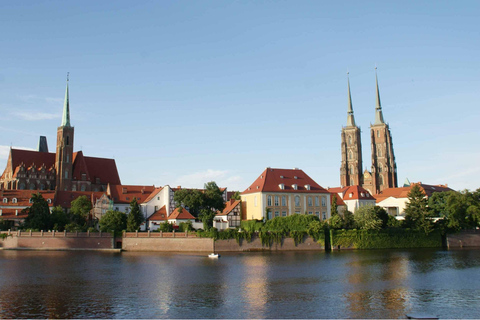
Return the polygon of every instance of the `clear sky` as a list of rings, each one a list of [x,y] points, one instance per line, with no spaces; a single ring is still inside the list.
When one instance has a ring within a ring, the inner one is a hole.
[[[245,190],[266,167],[301,168],[323,187],[339,186],[340,132],[347,119],[347,69],[349,73],[356,124],[362,127],[363,167],[371,167],[369,128],[375,113],[375,65],[377,65],[384,120],[389,123],[392,134],[400,184],[406,179],[431,184],[448,183],[453,189],[480,188],[479,108],[480,82],[480,1],[105,1],[0,1],[0,168],[5,168],[9,147],[36,148],[40,134],[47,136],[50,151],[55,151],[56,129],[60,124],[67,72],[70,72],[70,96],[71,122],[75,129],[75,149],[89,156],[115,158],[123,184],[162,185],[198,187],[211,180],[230,190]]]

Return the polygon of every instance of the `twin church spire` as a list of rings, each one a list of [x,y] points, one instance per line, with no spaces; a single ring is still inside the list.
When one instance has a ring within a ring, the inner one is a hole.
[[[359,185],[370,191],[371,194],[377,194],[387,188],[397,187],[397,181],[396,166],[393,149],[393,145],[389,127],[384,120],[381,106],[379,89],[377,72],[375,67],[376,95],[375,122],[371,125],[370,129],[372,157],[372,167],[371,172],[366,170],[362,174],[362,153],[360,132],[360,128],[356,126],[354,117],[349,79],[349,75],[347,72],[348,101],[347,122],[347,126],[342,128],[342,162],[340,172],[340,178],[342,187],[354,185]]]
[[[64,103],[62,121],[61,126],[64,127],[70,127],[70,120],[69,101],[69,85],[68,87],[69,79],[69,73],[67,73],[67,80],[65,96]]]

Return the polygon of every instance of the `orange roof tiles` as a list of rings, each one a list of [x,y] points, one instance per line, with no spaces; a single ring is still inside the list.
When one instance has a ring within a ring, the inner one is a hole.
[[[55,198],[55,191],[45,190],[2,190],[0,193],[0,206],[17,207],[27,207],[31,206],[30,200],[34,194],[40,193],[45,200],[50,200],[49,206],[53,206]],[[6,203],[3,202],[3,199],[7,199]],[[16,199],[16,203],[13,203],[13,199]]]
[[[164,206],[158,210],[151,215],[148,219],[148,220],[153,221],[165,221],[168,219],[167,215],[166,206]]]
[[[149,186],[127,185],[109,185],[110,196],[114,201],[116,203],[123,203],[127,204],[131,202],[135,197],[138,203],[143,203],[152,193],[156,188],[153,186]]]
[[[231,199],[230,200],[226,202],[226,205],[223,211],[224,212],[219,212],[215,215],[217,216],[220,216],[227,215],[238,205],[240,204],[241,200],[237,200]]]
[[[250,187],[245,190],[242,194],[245,194],[259,192],[278,192],[301,193],[328,193],[328,191],[319,185],[302,170],[298,169],[285,169],[267,168],[262,173],[253,183]],[[284,185],[284,189],[279,188],[282,183]],[[292,186],[297,184],[297,190]],[[309,190],[307,189],[306,185],[310,186]]]
[[[376,203],[380,202],[390,197],[399,198],[408,198],[408,194],[413,186],[416,184],[418,184],[423,193],[429,198],[434,192],[438,192],[455,191],[446,185],[429,185],[420,183],[411,183],[410,186],[398,188],[389,188],[385,189],[379,194],[375,195]]]
[[[142,203],[145,203],[150,201],[164,188],[162,187],[158,187],[154,189],[147,197]]]
[[[176,208],[168,218],[169,220],[172,219],[182,220],[195,219],[195,217],[191,214],[184,208],[181,208],[181,212],[180,213],[180,208]]]
[[[100,198],[101,198],[104,193],[104,192],[81,191],[58,191],[57,194],[56,198],[55,205],[59,205],[64,208],[70,208],[71,206],[71,202],[81,196],[86,196],[92,203],[92,205],[94,205],[96,200]]]

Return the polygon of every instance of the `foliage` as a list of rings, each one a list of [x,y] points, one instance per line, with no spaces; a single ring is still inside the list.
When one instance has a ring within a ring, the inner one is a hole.
[[[85,225],[80,225],[74,222],[70,222],[64,226],[64,230],[65,230],[68,232],[81,232],[85,231]]]
[[[129,213],[127,217],[127,231],[131,232],[138,231],[142,222],[144,221],[143,216],[140,211],[140,207],[138,203],[136,198],[134,198],[130,203],[130,208]]]
[[[344,221],[342,216],[338,214],[337,214],[335,215],[334,215],[329,219],[327,221],[329,225],[332,229],[343,229],[344,227]]]
[[[212,211],[223,211],[223,210],[225,206],[223,197],[223,193],[214,181],[213,181],[206,183],[204,186],[205,191],[204,194],[204,207],[211,210]]]
[[[315,241],[324,240],[324,234],[326,226],[324,222],[320,221],[311,221],[308,226],[307,229],[307,234],[315,240]]]
[[[207,230],[213,227],[213,221],[215,217],[215,212],[209,209],[202,209],[199,217],[200,217],[203,223],[203,226],[204,230]]]
[[[284,231],[289,233],[293,231],[301,231],[306,232],[311,221],[319,221],[318,216],[312,215],[294,214],[286,217],[276,217],[270,220],[265,223],[262,229],[268,231]]]
[[[405,212],[405,217],[404,226],[416,230],[422,231],[427,234],[433,231],[433,223],[430,212],[427,207],[427,201],[425,195],[420,188],[421,187],[417,184],[413,186],[408,194],[408,201],[406,205]]]
[[[183,206],[188,208],[190,213],[196,217],[198,217],[201,209],[204,205],[204,194],[200,190],[194,189],[181,189],[176,191],[174,195],[174,200],[178,207]]]
[[[441,234],[437,231],[426,234],[422,231],[418,231],[409,229],[391,228],[390,229],[380,230],[331,230],[332,236],[332,246],[335,247],[339,246],[360,249],[400,248],[415,248],[438,247],[442,246]]]
[[[52,209],[52,210],[50,218],[53,226],[53,230],[59,231],[63,231],[65,230],[65,226],[71,222],[70,217],[61,206],[57,206]]]
[[[387,228],[395,228],[402,227],[402,221],[398,220],[393,216],[389,215],[388,217]]]
[[[118,211],[112,210],[108,210],[102,217],[99,222],[99,227],[102,232],[109,232],[113,231],[116,236],[120,234],[126,227],[127,217],[125,213]]]
[[[254,220],[242,220],[241,223],[241,229],[248,232],[259,232],[262,228],[264,224],[262,221]]]
[[[43,230],[51,230],[52,226],[48,204],[47,202],[40,193],[32,194],[32,205],[23,211],[28,214],[24,222],[23,228],[29,228]]]
[[[184,232],[193,231],[194,229],[191,221],[186,221],[188,222],[180,222],[179,225],[179,230],[180,232]]]
[[[377,215],[377,211],[374,206],[370,205],[371,206],[364,206],[357,209],[354,215],[355,222],[358,228],[365,230],[381,230],[383,222],[381,218]]]
[[[172,224],[167,221],[164,222],[159,225],[159,226],[158,230],[164,232],[172,232],[173,230],[173,224]]]
[[[354,215],[353,213],[347,210],[345,210],[344,209],[342,219],[343,217],[343,228],[346,229],[351,229],[356,228],[356,224],[355,220]]]
[[[0,230],[7,230],[12,228],[14,223],[13,221],[8,221],[10,220],[4,221],[4,220],[0,218]]]
[[[1,239],[4,240],[9,236],[13,237],[12,234],[5,233],[1,233],[0,236]]]
[[[81,225],[87,224],[88,220],[89,220],[90,212],[92,209],[92,204],[90,200],[87,196],[81,196],[71,202],[71,207],[70,211],[71,215],[71,221],[76,224]]]
[[[239,191],[236,191],[231,197],[231,199],[236,200],[241,200],[241,196]]]
[[[331,217],[333,217],[333,216],[338,214],[337,197],[337,196],[338,195],[334,194],[333,193],[332,198],[331,213]]]

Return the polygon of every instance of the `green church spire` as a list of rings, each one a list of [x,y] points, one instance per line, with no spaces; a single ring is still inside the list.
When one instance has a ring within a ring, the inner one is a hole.
[[[375,120],[374,124],[376,125],[379,124],[384,124],[383,114],[382,112],[380,98],[377,73],[377,68],[375,67],[376,87],[376,109]]]
[[[67,82],[65,96],[62,121],[61,127],[71,127],[70,122],[69,103],[69,91],[68,87],[69,77],[69,73],[67,73]]]
[[[352,127],[350,126],[355,126],[355,122],[353,112],[352,102],[351,95],[349,79],[349,74],[347,71],[347,75],[348,93],[348,111],[347,122],[347,126]]]

